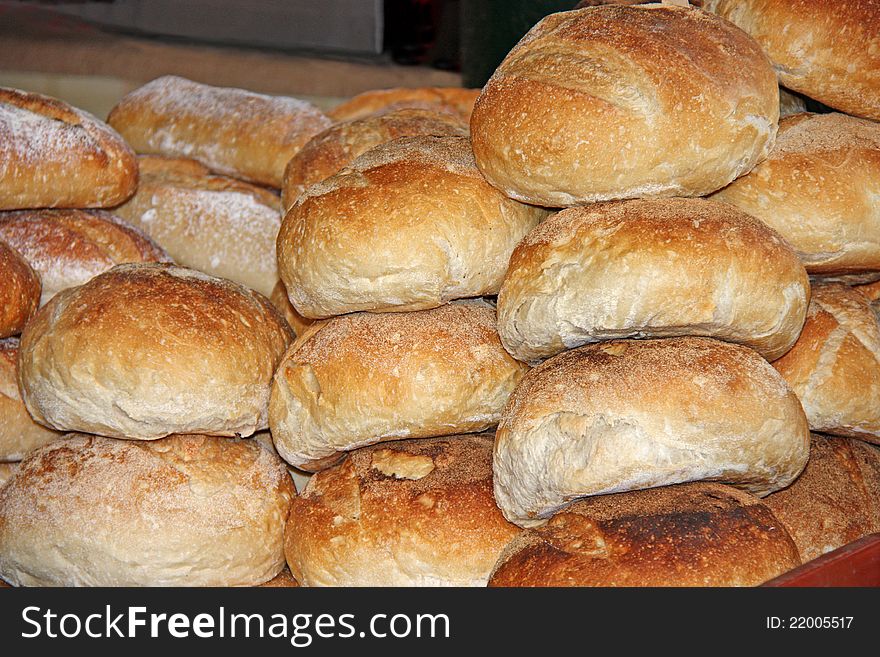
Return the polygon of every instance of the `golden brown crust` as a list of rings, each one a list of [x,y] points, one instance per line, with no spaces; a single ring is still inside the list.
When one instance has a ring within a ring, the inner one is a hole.
[[[308,586],[421,586],[434,585],[483,586],[503,546],[519,531],[505,521],[495,505],[492,490],[492,435],[483,434],[401,441],[359,449],[349,454],[343,463],[315,475],[293,504],[285,538],[285,552],[292,571],[298,580]]]
[[[122,202],[133,194],[137,185],[137,165],[133,151],[112,129],[89,114],[50,97],[9,88],[0,88],[0,210],[51,207],[109,207]]]
[[[844,438],[835,438],[814,434],[811,443],[810,459],[803,473],[792,485],[767,497],[764,501],[791,535],[804,563],[866,535],[880,531],[880,450],[861,441]]]
[[[39,276],[22,256],[5,242],[0,240],[0,298],[0,339],[20,333],[28,321],[35,313],[38,307],[41,293],[41,282]]]
[[[273,373],[293,334],[268,299],[242,286],[185,268],[156,264],[119,265],[82,286],[61,292],[39,312],[22,336],[19,363],[20,388],[29,411],[37,421],[60,430],[79,430],[122,438],[155,439],[173,433],[206,433],[220,435],[249,435],[268,426],[268,393]]]
[[[509,395],[528,368],[506,354],[496,332],[494,307],[485,302],[468,301],[410,313],[357,314],[335,317],[322,325],[314,324],[289,348],[275,375],[270,403],[270,423],[275,445],[282,457],[294,466],[313,471],[339,460],[336,453],[383,441],[480,431],[494,426]]]
[[[397,88],[366,91],[338,105],[329,111],[327,115],[337,122],[350,121],[402,109],[420,109],[449,114],[468,124],[474,104],[480,93],[480,89],[428,87],[430,88]]]
[[[207,168],[193,160],[148,156],[140,156],[141,180],[137,193],[129,202],[115,209],[118,214],[148,234],[166,249],[179,264],[240,283],[268,296],[278,281],[275,242],[281,221],[279,197],[266,189],[225,176],[211,174]]]
[[[221,439],[205,436],[174,436],[151,442],[118,440],[80,434],[71,434],[30,454],[0,492],[0,576],[15,585],[154,586],[251,586],[270,580],[284,567],[283,531],[294,489],[283,462],[255,441]]]
[[[805,325],[799,339],[787,354],[773,363],[800,399],[812,430],[856,438],[880,444],[880,323],[866,296],[854,289],[840,284],[814,286]]]
[[[825,276],[880,271],[880,205],[876,201],[880,176],[880,124],[836,113],[828,114],[800,114],[787,117],[781,121],[776,144],[766,161],[716,194],[712,198],[735,205],[773,227],[796,249],[809,273]]]
[[[196,159],[215,171],[247,180],[280,188],[285,164],[311,137],[330,126],[332,122],[311,104],[294,98],[268,96],[239,89],[215,87],[173,76],[163,76],[127,94],[110,112],[107,120],[138,152]]]
[[[648,490],[601,496],[581,501],[567,508],[542,527],[524,532],[505,549],[490,579],[489,586],[755,586],[801,564],[791,538],[767,506],[751,495],[720,484],[691,483]]]
[[[757,40],[773,62],[781,84],[849,114],[880,120],[880,4],[873,0],[756,0],[704,0],[703,6],[739,26]]]
[[[542,20],[514,47],[486,85],[472,112],[471,131],[476,162],[487,179],[513,199],[553,207],[577,205],[603,200],[644,197],[701,196],[719,189],[766,157],[775,135],[779,111],[778,86],[769,61],[754,41],[732,24],[695,9],[654,4],[639,6],[603,6],[553,14]]]
[[[141,231],[107,212],[100,210],[45,209],[7,212],[0,213],[0,240],[4,240],[21,254],[40,276],[42,283],[41,306],[61,290],[83,284],[91,278],[119,264],[138,262],[172,262],[167,253]]]
[[[60,437],[61,434],[41,426],[35,422],[28,413],[21,399],[18,388],[17,363],[19,344],[18,338],[0,339],[0,462],[19,461],[30,451]],[[0,476],[0,483],[4,480]]]
[[[745,344],[771,360],[784,354],[796,341],[804,322],[809,298],[809,278],[796,254],[773,229],[730,205],[699,199],[641,199],[597,204],[563,210],[536,227],[514,250],[498,299],[498,328],[504,346],[517,358],[532,363],[570,348],[612,338],[669,337],[679,335],[700,335]]]
[[[414,109],[403,109],[377,115],[372,115],[334,125],[310,140],[287,164],[282,185],[282,206],[285,211],[289,210],[306,188],[337,173],[366,151],[397,138],[427,135],[438,136],[467,136],[467,125],[456,117],[428,110]]]

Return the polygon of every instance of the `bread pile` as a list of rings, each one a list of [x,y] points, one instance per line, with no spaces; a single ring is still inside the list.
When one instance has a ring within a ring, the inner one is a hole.
[[[10,431],[0,434],[0,460],[20,461],[0,489],[0,577],[15,585],[166,585],[439,586],[756,585],[880,527],[880,440],[879,225],[876,204],[880,140],[867,105],[879,83],[847,67],[838,49],[799,63],[795,77],[829,83],[788,85],[849,114],[795,114],[781,120],[778,78],[790,72],[777,50],[725,20],[725,2],[705,3],[719,15],[677,3],[591,7],[547,16],[521,40],[481,91],[428,89],[367,92],[325,115],[303,102],[165,77],[127,95],[95,134],[112,135],[140,171],[140,184],[102,206],[103,189],[81,207],[119,206],[112,212],[11,205],[0,226],[0,266],[9,272],[0,307],[6,359],[0,358],[0,403]],[[53,187],[16,175],[0,182],[0,199]],[[745,27],[781,20],[775,3],[745,3],[757,14]],[[823,25],[838,15],[820,3],[799,10]],[[314,473],[297,494],[286,471]],[[846,84],[863,86],[862,105],[847,102]],[[34,143],[48,149],[69,138],[49,132]],[[65,187],[40,207],[67,204]]]

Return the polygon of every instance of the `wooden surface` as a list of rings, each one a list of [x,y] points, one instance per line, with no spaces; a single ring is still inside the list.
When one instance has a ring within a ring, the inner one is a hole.
[[[880,587],[880,533],[870,535],[824,555],[768,582],[763,586],[781,587]]]

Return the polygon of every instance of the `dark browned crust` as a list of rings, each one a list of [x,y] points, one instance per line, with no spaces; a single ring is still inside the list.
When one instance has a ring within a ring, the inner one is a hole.
[[[40,277],[20,254],[4,242],[0,240],[0,339],[20,333],[28,321],[35,313],[39,304],[41,289]]]

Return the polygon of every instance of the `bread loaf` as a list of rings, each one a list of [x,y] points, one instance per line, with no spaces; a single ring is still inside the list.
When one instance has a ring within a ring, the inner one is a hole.
[[[215,87],[174,76],[163,76],[129,93],[109,112],[108,121],[138,152],[196,159],[214,171],[246,180],[279,188],[286,163],[311,137],[330,126],[332,122],[311,104],[294,98],[268,96],[239,89]]]
[[[492,436],[483,434],[401,441],[352,451],[341,464],[316,474],[293,504],[285,536],[285,552],[294,576],[305,586],[484,586],[501,550],[519,530],[505,521],[494,502],[492,491]]]
[[[272,302],[286,320],[297,336],[302,335],[304,331],[315,321],[304,317],[297,312],[290,302],[284,284],[279,280],[273,289],[270,298]]]
[[[374,314],[364,313],[335,317],[323,325],[313,325],[286,353],[275,375],[270,402],[270,428],[279,454],[290,464],[313,472],[339,460],[339,452],[383,441],[480,431],[496,426],[506,400],[528,367],[509,356],[500,343],[495,326],[494,307],[482,301],[465,301],[426,311]]]
[[[120,438],[152,440],[174,433],[199,433],[246,436],[267,427],[269,391],[272,375],[292,336],[289,328],[268,300],[242,286],[187,269],[159,264],[120,265],[79,287],[63,291],[41,309],[22,336],[19,361],[20,390],[29,412],[40,423],[59,430],[82,431]]]
[[[0,297],[0,339],[20,333],[27,322],[37,310],[41,292],[41,284],[39,276],[19,253],[0,240]]]
[[[801,564],[791,538],[764,502],[742,491],[721,484],[691,483],[646,490],[600,496],[580,501],[557,514],[544,526],[523,532],[506,547],[493,573],[488,586],[756,586]]]
[[[155,156],[140,156],[141,183],[134,198],[114,211],[148,234],[166,249],[179,264],[240,283],[268,296],[278,281],[275,243],[281,219],[279,198],[268,190],[224,176],[212,175],[208,169],[193,160],[167,158]]]
[[[401,311],[433,308],[453,299],[497,294],[515,244],[546,215],[546,211],[509,200],[485,182],[475,165],[467,138],[425,136],[398,139],[368,151],[339,173],[307,190],[283,219],[277,242],[279,272],[293,306],[305,317],[318,318],[358,311]]]
[[[561,211],[534,229],[514,250],[498,299],[498,328],[504,346],[517,359],[533,363],[572,347],[612,338],[698,335],[714,337],[752,347],[769,359],[779,357],[794,344],[803,325],[809,298],[809,279],[796,254],[775,232],[756,219],[725,204],[698,199],[649,199],[602,203]]]
[[[332,108],[327,114],[337,122],[350,121],[401,109],[420,109],[449,114],[467,123],[470,119],[474,103],[480,93],[479,89],[428,87],[424,88],[397,88],[366,91]]]
[[[830,114],[801,114],[787,117],[781,121],[777,142],[767,161],[713,196],[717,200],[733,204],[763,221],[779,232],[798,252],[809,273],[826,277],[874,272],[874,278],[880,270],[880,205],[876,201],[880,175],[880,124],[834,113]]]
[[[697,9],[657,4],[634,6],[601,6],[554,14],[542,19],[510,52],[484,88],[473,110],[471,132],[476,162],[488,181],[511,197],[529,203],[555,207],[578,205],[596,201],[641,197],[702,196],[719,189],[763,160],[774,142],[779,112],[778,88],[772,67],[757,43],[733,25]]]
[[[880,323],[867,298],[852,288],[839,284],[829,284],[814,288],[805,326],[796,344],[788,353],[773,364],[800,398],[812,430],[852,437],[880,444]]]
[[[611,341],[583,347],[557,355],[527,373],[504,409],[496,435],[494,473],[495,497],[506,518],[522,526],[536,526],[577,498],[700,480],[726,482],[760,496],[785,487],[802,471],[808,458],[809,431],[802,407],[782,378],[759,354],[745,347],[706,338],[689,337],[658,340]]]
[[[0,577],[17,586],[253,586],[274,578],[284,568],[283,533],[291,499],[295,494],[283,462],[255,442],[199,436],[173,436],[150,443],[73,434],[31,453],[0,491]]]
[[[845,2],[834,0],[703,0],[703,7],[738,25],[756,39],[772,61],[781,84],[849,114],[880,120],[880,5],[874,0],[852,0]]]
[[[133,152],[117,133],[91,115],[54,98],[9,88],[0,88],[0,210],[54,207],[108,207],[121,203],[133,194],[137,185],[137,166]]]
[[[398,138],[427,135],[440,136],[467,136],[467,125],[456,117],[428,110],[412,109],[401,109],[378,115],[372,115],[334,125],[311,139],[287,164],[282,185],[282,200],[284,211],[289,210],[301,194],[311,185],[324,180],[337,173],[370,149]]]
[[[172,262],[167,253],[141,231],[107,212],[96,210],[44,209],[0,213],[0,240],[4,240],[21,254],[39,275],[42,282],[41,306],[62,290],[80,285],[118,264],[137,262]]]

